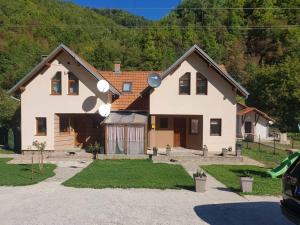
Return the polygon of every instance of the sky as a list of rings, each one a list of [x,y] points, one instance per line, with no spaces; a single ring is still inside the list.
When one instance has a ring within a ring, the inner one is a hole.
[[[174,8],[175,7],[179,4],[180,0],[73,0],[73,2],[79,5],[87,7],[100,8],[113,8],[122,9],[130,12],[136,15],[143,16],[148,19],[155,20],[157,20],[161,18],[167,14],[170,10],[170,8]]]

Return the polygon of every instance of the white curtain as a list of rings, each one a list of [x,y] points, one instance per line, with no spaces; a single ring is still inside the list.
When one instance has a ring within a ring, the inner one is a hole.
[[[107,146],[106,152],[107,150],[107,154],[124,154],[125,135],[125,130],[123,126],[112,126],[108,125],[107,128],[107,134],[106,138]]]
[[[144,154],[144,126],[128,126],[127,135],[127,153],[133,155]]]

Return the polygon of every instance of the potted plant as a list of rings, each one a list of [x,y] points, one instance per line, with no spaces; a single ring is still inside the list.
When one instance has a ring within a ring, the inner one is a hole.
[[[206,145],[204,145],[203,148],[203,156],[206,157],[208,156],[208,149]]]
[[[247,171],[245,171],[243,175],[240,178],[240,187],[243,193],[244,192],[252,192],[253,186],[253,184],[254,178],[249,175],[251,174]]]
[[[226,148],[222,148],[222,156],[226,156],[228,151]]]
[[[197,172],[193,174],[195,185],[195,191],[198,192],[205,192],[206,188],[206,183],[207,177],[204,171],[200,168],[198,168]]]
[[[242,153],[242,148],[241,144],[236,144],[236,155],[237,157],[241,157]]]
[[[96,159],[97,158],[97,154],[100,153],[101,149],[101,145],[97,142],[93,143],[95,144],[89,144],[89,146],[87,148],[87,152],[92,153],[93,155],[93,159]]]
[[[168,143],[166,146],[166,155],[169,156],[171,155],[171,147]]]
[[[153,155],[156,156],[157,156],[158,152],[158,148],[157,147],[153,147]]]

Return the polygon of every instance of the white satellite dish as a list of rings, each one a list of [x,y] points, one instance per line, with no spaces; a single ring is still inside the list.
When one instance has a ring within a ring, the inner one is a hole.
[[[155,88],[159,87],[161,83],[161,79],[162,80],[160,75],[155,73],[151,73],[153,74],[149,74],[148,79],[148,83],[150,87]]]
[[[108,91],[109,89],[109,83],[105,80],[102,80],[98,81],[97,85],[97,89],[101,92],[104,93]]]
[[[110,105],[106,104],[102,104],[101,106],[100,104],[99,111],[98,109],[100,115],[103,117],[107,117],[110,113],[111,109]]]

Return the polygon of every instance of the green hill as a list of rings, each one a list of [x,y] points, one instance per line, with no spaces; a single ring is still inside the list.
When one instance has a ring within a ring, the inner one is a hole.
[[[300,32],[299,1],[278,0],[274,1],[247,0],[223,1],[183,0],[179,6],[160,21],[149,21],[142,18],[120,10],[93,9],[83,8],[72,3],[56,0],[16,0],[12,1],[0,0],[0,88],[8,89],[27,73],[40,59],[41,54],[47,54],[60,43],[64,43],[82,56],[99,69],[112,69],[112,62],[116,59],[122,60],[122,69],[133,70],[137,69],[150,70],[162,70],[166,68],[193,44],[198,44],[214,59],[219,63],[224,63],[231,74],[249,90],[251,94],[246,102],[267,112],[274,117],[282,129],[291,130],[296,130],[296,122],[300,120],[300,62]]]

